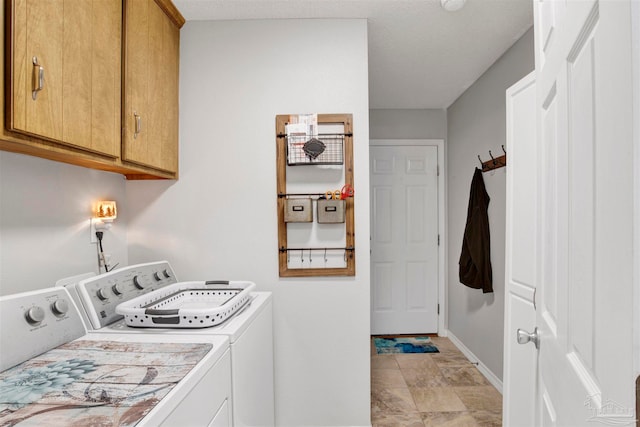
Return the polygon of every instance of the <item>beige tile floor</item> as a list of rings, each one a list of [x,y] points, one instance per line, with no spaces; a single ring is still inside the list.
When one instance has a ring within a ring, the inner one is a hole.
[[[441,353],[423,354],[393,354],[377,355],[372,340],[371,363],[371,417],[373,427],[450,427],[486,427],[501,426],[502,396],[448,338],[432,337],[433,341]]]

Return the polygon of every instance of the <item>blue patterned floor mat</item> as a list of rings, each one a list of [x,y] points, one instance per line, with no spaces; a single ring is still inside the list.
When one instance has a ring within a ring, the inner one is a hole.
[[[439,353],[438,349],[432,342],[430,338],[425,336],[415,336],[413,337],[384,338],[374,337],[374,342],[377,354],[410,353]]]

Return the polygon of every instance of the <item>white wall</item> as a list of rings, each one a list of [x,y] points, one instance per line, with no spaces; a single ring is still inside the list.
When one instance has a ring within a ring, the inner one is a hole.
[[[633,92],[634,126],[633,130],[634,136],[634,172],[635,184],[634,189],[635,193],[634,202],[634,221],[635,225],[634,236],[634,248],[640,248],[640,2],[632,2],[631,6],[632,32],[632,53],[633,75]],[[636,256],[634,268],[634,323],[635,327],[634,334],[634,366],[636,376],[640,376],[640,259]],[[640,383],[636,383],[636,401],[640,401]],[[640,415],[640,407],[636,409],[638,415]]]
[[[124,176],[8,152],[0,152],[0,296],[53,286],[58,279],[86,272],[98,272],[97,248],[95,243],[90,243],[89,221],[93,202],[99,200],[116,200],[118,204],[118,217],[110,231],[105,233],[103,244],[105,251],[111,254],[114,263],[127,264],[127,210],[125,200],[125,181]]]
[[[284,426],[370,425],[369,316],[368,80],[366,20],[261,20],[253,21],[188,22],[181,32],[180,179],[176,182],[127,182],[130,213],[129,252],[131,263],[164,258],[170,260],[180,280],[225,278],[254,280],[260,289],[274,292],[274,317],[277,424]],[[315,113],[352,113],[354,126],[356,257],[357,277],[286,279],[278,278],[275,118],[277,114]]]
[[[447,147],[448,209],[448,329],[499,378],[502,379],[503,365],[505,220],[506,168],[484,173],[484,181],[491,200],[488,211],[491,237],[491,255],[494,293],[483,294],[481,290],[468,288],[459,282],[458,264],[466,218],[470,186],[474,170],[479,166],[478,155],[485,161],[490,159],[489,150],[497,157],[502,154],[501,145],[505,144],[506,130],[505,90],[534,69],[533,30],[530,29],[467,90],[447,109],[448,133]]]
[[[369,111],[370,129],[370,139],[445,139],[447,132],[447,113],[445,109],[373,109]]]

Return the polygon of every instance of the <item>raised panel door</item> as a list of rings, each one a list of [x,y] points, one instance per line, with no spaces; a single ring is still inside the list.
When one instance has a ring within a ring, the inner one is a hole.
[[[536,406],[536,426],[566,426],[596,424],[623,425],[635,424],[635,397],[633,349],[633,274],[634,252],[632,232],[633,226],[633,127],[631,61],[631,1],[535,1],[535,27],[537,34],[547,36],[536,39],[536,110],[538,121],[538,148],[537,164],[539,212],[536,257],[538,284],[536,318],[540,341],[537,357]]]
[[[371,226],[371,265],[372,297],[371,310],[372,334],[390,334],[433,333],[438,331],[438,223],[437,146],[372,146],[370,152],[371,200],[372,219]]]
[[[536,265],[536,245],[538,208],[537,201],[537,151],[535,108],[536,93],[535,74],[531,73],[506,91],[507,134],[506,139],[509,155],[507,167],[505,302],[505,315],[503,395],[503,422],[505,426],[535,427],[535,409],[531,403],[535,400],[536,359],[537,355],[536,347],[529,345],[518,345],[517,340],[517,329],[533,332],[536,324],[535,297],[537,288]]]

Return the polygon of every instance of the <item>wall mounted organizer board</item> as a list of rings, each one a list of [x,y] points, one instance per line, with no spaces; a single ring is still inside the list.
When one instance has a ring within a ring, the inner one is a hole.
[[[353,142],[351,114],[317,114],[317,127],[312,127],[311,134],[293,135],[287,125],[297,122],[298,115],[276,115],[276,149],[279,273],[280,277],[355,276],[355,244],[354,199],[352,195],[340,200],[327,200],[326,190],[336,191],[334,187],[353,188]]]

